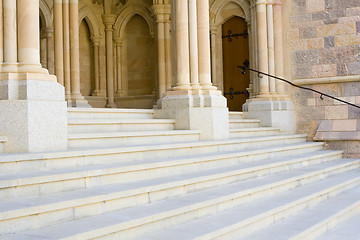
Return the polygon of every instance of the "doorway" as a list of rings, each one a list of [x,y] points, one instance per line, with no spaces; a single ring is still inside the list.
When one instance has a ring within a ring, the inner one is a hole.
[[[244,62],[249,61],[249,40],[247,22],[242,17],[233,17],[222,25],[222,37],[223,59],[223,68],[224,90],[224,94],[227,99],[229,111],[242,111],[242,105],[245,103],[249,96],[245,91],[249,88],[250,80],[249,70],[243,75],[238,67],[236,66],[243,65]],[[238,93],[243,92],[242,95]]]

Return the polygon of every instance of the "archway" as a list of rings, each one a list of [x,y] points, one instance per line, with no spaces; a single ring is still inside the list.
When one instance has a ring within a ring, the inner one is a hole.
[[[250,84],[250,75],[247,71],[245,75],[241,75],[237,66],[245,62],[249,62],[249,37],[247,23],[243,18],[235,16],[226,21],[222,26],[222,37],[223,59],[223,70],[224,92],[228,102],[228,107],[230,111],[241,111],[243,105],[249,97],[248,93],[246,92]]]

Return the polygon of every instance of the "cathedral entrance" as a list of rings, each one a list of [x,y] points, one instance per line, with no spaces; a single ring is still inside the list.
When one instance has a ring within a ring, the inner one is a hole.
[[[246,20],[240,17],[233,17],[222,25],[222,36],[223,58],[223,68],[224,90],[224,94],[227,99],[229,111],[242,111],[242,106],[246,101],[248,97],[247,87],[249,89],[250,79],[249,71],[244,75],[241,74],[241,70],[237,66],[249,61],[249,39]]]

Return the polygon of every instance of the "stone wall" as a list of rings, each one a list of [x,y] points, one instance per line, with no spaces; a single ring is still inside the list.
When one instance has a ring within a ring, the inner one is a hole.
[[[291,75],[293,82],[315,89],[353,103],[360,105],[360,14],[360,0],[293,0],[289,22],[288,41],[292,62]],[[296,108],[298,132],[307,133],[310,139],[326,142],[326,146],[333,149],[344,149],[347,157],[360,157],[360,110],[325,97],[323,99],[317,94],[291,88]]]

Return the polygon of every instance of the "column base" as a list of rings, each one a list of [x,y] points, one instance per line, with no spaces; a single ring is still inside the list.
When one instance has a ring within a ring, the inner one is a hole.
[[[222,96],[220,91],[216,90],[210,90],[206,91],[202,90],[183,90],[181,91],[175,91],[167,92],[163,98],[159,100],[157,105],[159,109],[155,109],[155,118],[160,118],[175,119],[176,123],[176,129],[181,130],[200,130],[200,140],[214,140],[229,139],[229,114],[226,99]]]
[[[295,133],[296,129],[295,122],[295,115],[293,102],[289,99],[277,99],[265,98],[267,99],[259,98],[250,99],[243,105],[244,117],[250,119],[257,119],[261,120],[262,126],[279,128],[281,132],[288,133]]]
[[[8,141],[4,145],[4,152],[8,153],[15,152],[35,152],[62,151],[67,149],[68,142],[67,131],[67,111],[66,102],[64,98],[64,87],[56,82],[56,77],[52,75],[42,74],[20,73],[5,73],[0,75],[0,123],[0,133],[7,137]]]
[[[67,99],[67,106],[69,107],[86,108],[91,108],[91,106],[85,98],[80,94],[76,95],[72,95],[68,101]]]

